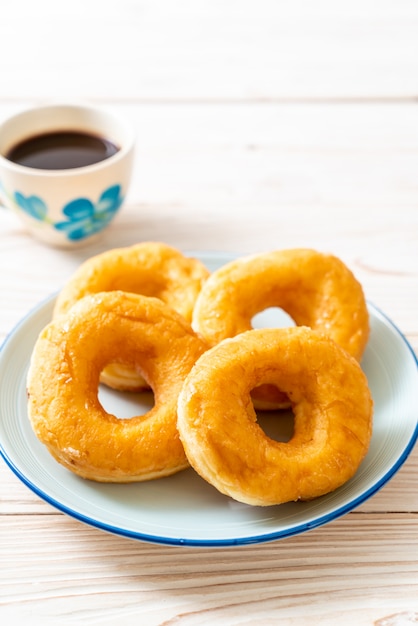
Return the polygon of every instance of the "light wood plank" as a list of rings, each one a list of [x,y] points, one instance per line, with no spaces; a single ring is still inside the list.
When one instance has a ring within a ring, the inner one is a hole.
[[[117,618],[125,624],[145,623],[149,626],[174,623],[189,626],[205,624],[274,624],[280,617],[280,624],[308,623],[352,625],[353,615],[360,626],[369,626],[373,621],[394,613],[415,612],[418,589],[418,567],[415,553],[410,547],[418,543],[417,515],[397,515],[388,520],[376,519],[375,515],[352,514],[327,526],[297,537],[265,545],[223,549],[178,548],[138,543],[104,534],[63,517],[18,517],[0,519],[1,577],[2,598],[0,617],[31,618],[27,623],[78,623],[113,624]],[[31,554],[27,552],[27,534],[31,538]],[[10,536],[10,523],[16,531]]]
[[[2,93],[8,99],[49,98],[78,98],[147,100],[151,99],[192,100],[245,100],[347,98],[415,98],[418,92],[418,6],[413,0],[353,0],[349,3],[324,0],[290,2],[286,0],[228,0],[224,1],[156,0],[151,3],[143,0],[73,1],[59,6],[52,0],[21,0],[17,2],[6,0],[3,7],[0,46]]]

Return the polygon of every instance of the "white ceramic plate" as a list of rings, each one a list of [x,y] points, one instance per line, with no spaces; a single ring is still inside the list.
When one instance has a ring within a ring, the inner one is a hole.
[[[374,429],[369,452],[354,478],[334,492],[310,502],[288,504],[270,507],[253,507],[238,503],[220,494],[201,479],[190,469],[165,479],[129,485],[105,485],[81,479],[58,464],[34,435],[28,420],[26,405],[26,376],[31,353],[38,334],[51,318],[53,303],[52,297],[29,313],[14,330],[3,345],[0,355],[0,452],[11,469],[30,489],[59,510],[84,522],[106,531],[136,539],[171,545],[224,546],[270,541],[301,533],[331,521],[355,508],[380,489],[397,471],[409,455],[418,436],[418,364],[412,349],[397,328],[374,306],[370,305],[371,335],[362,364],[368,378],[375,404]],[[147,411],[147,400],[144,396],[123,394],[102,389],[99,396],[105,408],[120,417],[128,417],[138,413],[138,401]],[[287,317],[271,309],[257,319],[257,326],[288,324]],[[282,416],[276,420],[270,416],[261,423],[267,429],[274,424],[276,437],[285,436],[289,420]],[[199,256],[212,271],[232,258],[226,255],[208,254]]]

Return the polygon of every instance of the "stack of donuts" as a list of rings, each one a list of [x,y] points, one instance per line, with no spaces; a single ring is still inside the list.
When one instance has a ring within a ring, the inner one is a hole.
[[[359,364],[369,337],[369,316],[362,288],[347,266],[334,256],[308,249],[280,250],[239,258],[210,273],[202,263],[163,243],[147,242],[128,247],[110,250],[86,260],[70,278],[56,298],[52,321],[41,331],[33,351],[27,380],[29,420],[37,437],[60,464],[83,478],[104,482],[130,482],[161,478],[192,466],[200,476],[224,494],[249,505],[263,506],[310,499],[329,493],[348,481],[356,472],[369,447],[372,430],[373,403],[367,380]],[[105,411],[98,398],[100,383],[121,391],[153,390],[155,404],[147,413],[125,420]],[[293,411],[294,429],[288,442],[269,439],[257,422],[257,411],[286,409]],[[253,329],[252,320],[257,313],[269,307],[280,307],[295,321],[286,328]]]

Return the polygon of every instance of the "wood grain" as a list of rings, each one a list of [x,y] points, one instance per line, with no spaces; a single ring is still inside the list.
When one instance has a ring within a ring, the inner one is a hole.
[[[418,80],[416,72],[418,9],[413,0],[352,0],[348,3],[323,0],[290,2],[286,0],[175,1],[111,0],[105,3],[100,0],[74,0],[59,9],[52,0],[38,0],[36,4],[26,1],[17,3],[7,0],[0,48],[2,91],[6,99],[23,100],[33,98],[74,98],[80,95],[91,99],[198,101],[248,101],[318,99],[380,99],[417,98]],[[37,71],[28,71],[28,55]]]
[[[305,619],[315,624],[331,624],[336,618],[344,624],[352,624],[353,615],[362,626],[391,613],[415,610],[414,596],[418,591],[418,564],[410,545],[418,541],[417,514],[396,514],[389,522],[370,514],[352,514],[328,526],[296,538],[265,545],[211,550],[192,548],[178,548],[141,544],[99,533],[59,515],[52,520],[43,516],[0,519],[0,544],[4,566],[1,580],[4,600],[14,616],[36,615],[36,624],[53,616],[61,623],[78,623],[93,616],[96,624],[112,624],[119,618],[129,625],[136,620],[151,625],[176,624],[187,625],[219,623],[238,624],[273,624],[280,615],[280,623],[292,624]],[[31,555],[26,552],[27,533],[32,539]],[[16,530],[12,538],[9,532],[10,522]],[[365,580],[369,586],[365,595]]]

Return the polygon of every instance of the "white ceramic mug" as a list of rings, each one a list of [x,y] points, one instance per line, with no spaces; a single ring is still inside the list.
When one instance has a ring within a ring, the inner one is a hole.
[[[134,134],[129,125],[112,113],[98,107],[73,104],[55,104],[37,107],[19,113],[0,124],[0,198],[5,206],[16,212],[26,225],[31,234],[47,244],[62,247],[71,247],[89,241],[108,226],[124,201],[131,180],[134,152]],[[7,158],[13,148],[29,138],[57,132],[83,133],[106,139],[117,146],[115,154],[96,163],[68,169],[42,169],[17,163]]]

